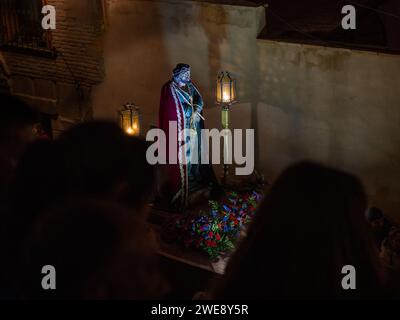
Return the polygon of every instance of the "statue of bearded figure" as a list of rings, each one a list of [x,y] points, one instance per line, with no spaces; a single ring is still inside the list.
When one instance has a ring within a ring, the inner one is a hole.
[[[203,100],[199,91],[191,80],[191,70],[189,65],[185,64],[178,64],[174,70],[172,79],[163,86],[161,94],[159,116],[159,128],[166,132],[167,148],[166,152],[167,158],[167,164],[163,171],[164,181],[161,190],[164,198],[168,199],[169,205],[176,209],[183,211],[191,201],[191,198],[207,189],[211,190],[215,188],[218,184],[210,164],[202,164],[202,146],[201,131],[204,127],[204,118],[202,114],[203,108]],[[169,158],[171,154],[170,147],[174,149],[172,153],[176,153],[177,164],[171,163]],[[170,135],[177,139],[177,143],[169,147]],[[171,129],[170,124],[171,121],[177,125]]]

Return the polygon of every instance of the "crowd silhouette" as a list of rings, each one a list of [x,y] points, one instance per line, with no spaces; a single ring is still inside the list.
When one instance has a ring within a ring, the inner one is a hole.
[[[164,299],[175,285],[166,279],[161,269],[156,240],[148,221],[149,203],[155,188],[154,168],[146,161],[147,142],[127,135],[116,124],[104,121],[94,121],[78,124],[54,139],[38,138],[34,129],[40,117],[22,101],[8,95],[0,95],[0,104],[0,244],[3,260],[0,269],[0,299]],[[225,274],[216,280],[198,296],[207,299],[343,299],[398,298],[397,273],[400,267],[400,230],[377,208],[368,208],[368,198],[358,177],[314,162],[302,162],[287,168],[269,189],[245,237],[229,261]],[[54,265],[57,271],[57,290],[47,291],[42,288],[42,268],[46,265]],[[357,275],[356,290],[345,290],[342,285],[343,276],[342,268],[347,265],[354,266]]]

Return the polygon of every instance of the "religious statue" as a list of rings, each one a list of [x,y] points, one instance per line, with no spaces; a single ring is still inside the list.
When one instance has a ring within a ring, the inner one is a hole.
[[[171,154],[169,143],[171,134],[179,142],[170,147],[177,149],[172,151],[178,160],[176,164],[167,161],[163,171],[164,181],[161,191],[168,200],[170,205],[175,209],[182,210],[199,194],[205,190],[214,190],[218,183],[210,164],[202,164],[201,157],[202,152],[201,131],[204,127],[203,106],[203,100],[199,91],[191,80],[191,70],[189,65],[185,64],[178,64],[174,70],[172,79],[163,86],[161,94],[159,116],[159,128],[165,132],[167,144],[167,159]],[[176,132],[171,132],[170,121],[176,123]],[[178,140],[184,135],[183,141]]]

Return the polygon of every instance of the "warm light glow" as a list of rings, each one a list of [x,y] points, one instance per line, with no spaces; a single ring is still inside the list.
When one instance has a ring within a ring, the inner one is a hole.
[[[231,104],[235,102],[236,98],[236,91],[235,80],[231,78],[230,74],[227,72],[222,72],[218,75],[217,82],[216,99],[217,103],[227,104]]]
[[[135,133],[134,129],[132,127],[128,127],[126,130],[126,133],[129,135],[134,135]]]
[[[228,90],[224,90],[223,93],[223,102],[231,102],[230,92],[229,89]]]
[[[123,106],[124,109],[119,111],[121,129],[122,128],[126,134],[133,136],[140,136],[141,127],[141,123],[140,114],[139,108],[130,103],[127,104]]]

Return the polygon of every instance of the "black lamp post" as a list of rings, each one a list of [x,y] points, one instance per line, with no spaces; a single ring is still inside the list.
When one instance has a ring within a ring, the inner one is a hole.
[[[229,72],[223,71],[219,73],[217,78],[216,99],[217,104],[222,106],[221,116],[222,128],[224,130],[229,130],[230,120],[230,108],[233,104],[237,102],[236,97],[236,80],[232,78]],[[226,184],[228,175],[228,165],[225,160],[229,158],[229,152],[232,152],[229,149],[228,137],[224,135],[224,160],[222,182],[224,184]]]

